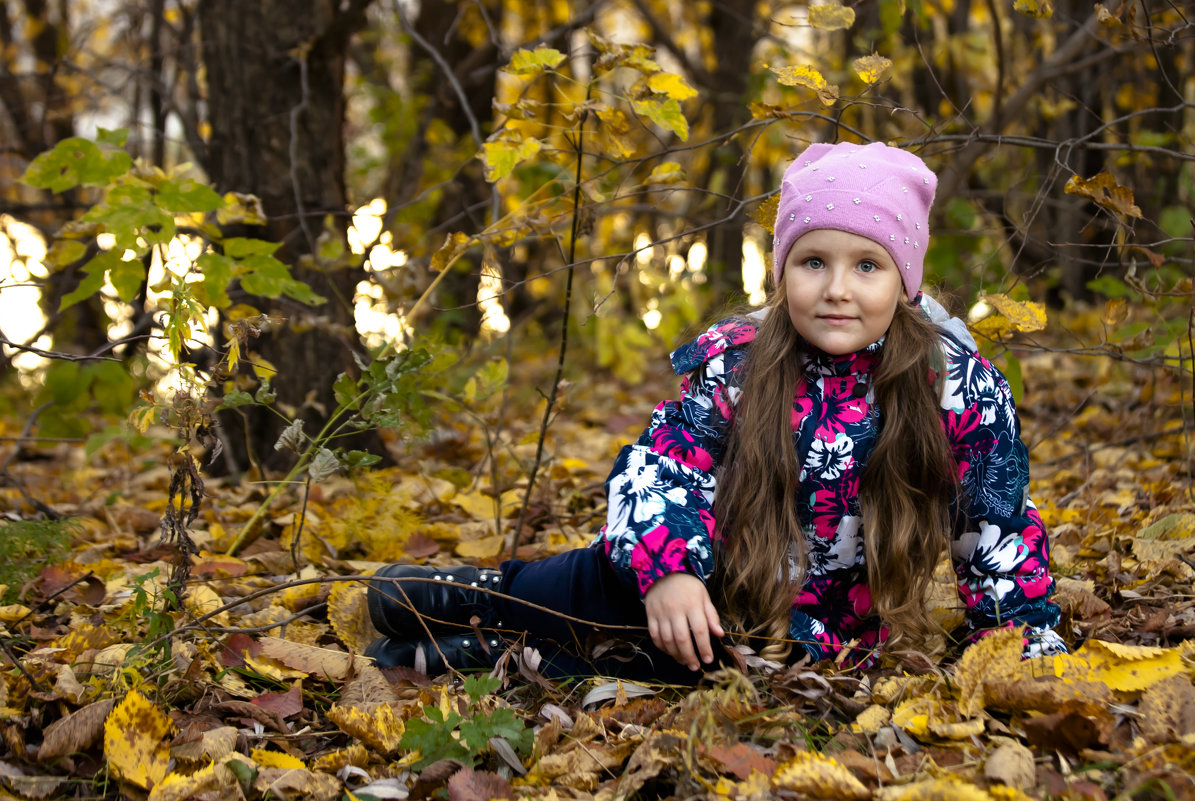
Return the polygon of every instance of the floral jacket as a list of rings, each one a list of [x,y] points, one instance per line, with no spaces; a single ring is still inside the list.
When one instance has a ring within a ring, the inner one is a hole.
[[[948,371],[941,383],[941,418],[960,471],[965,515],[953,535],[952,556],[968,627],[975,631],[1026,624],[1025,656],[1066,652],[1065,645],[1053,629],[1060,619],[1059,607],[1048,600],[1055,586],[1048,572],[1048,542],[1042,521],[1027,494],[1028,458],[1007,380],[994,366],[974,351],[969,335],[956,336],[949,325],[939,327]],[[648,430],[620,453],[606,484],[609,501],[608,520],[594,545],[603,548],[615,570],[644,595],[657,579],[680,570],[708,580],[714,566],[716,469],[722,457],[740,383],[738,373],[757,328],[750,321],[722,321],[672,354],[673,369],[682,379],[680,400],[664,401],[655,408]],[[868,660],[888,634],[871,612],[858,494],[859,479],[876,439],[880,412],[873,404],[872,376],[883,342],[846,356],[819,355],[806,362],[806,380],[793,401],[794,443],[803,469],[797,490],[809,561],[808,577],[793,603],[789,636],[804,646],[813,660],[837,657],[848,641],[861,650],[847,656],[854,662]]]

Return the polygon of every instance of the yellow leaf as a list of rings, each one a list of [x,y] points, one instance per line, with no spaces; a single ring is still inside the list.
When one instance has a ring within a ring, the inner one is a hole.
[[[256,658],[245,652],[243,658],[245,667],[261,676],[279,682],[285,682],[291,679],[300,679],[308,676],[305,672],[291,668],[276,660],[260,654]]]
[[[18,604],[11,604],[9,605],[0,606],[0,622],[7,623],[12,623],[29,615],[30,609],[24,605]]]
[[[335,582],[329,593],[327,603],[327,615],[332,628],[343,644],[355,653],[362,653],[369,644],[379,636],[370,619],[367,603],[365,586],[356,582]]]
[[[909,699],[897,705],[892,715],[892,724],[898,726],[918,738],[925,738],[929,736],[931,722],[945,718],[941,703],[938,699],[931,696],[923,696]]]
[[[794,758],[777,769],[772,779],[772,789],[783,790],[824,799],[869,799],[873,794],[844,766],[831,758],[812,752],[799,752]]]
[[[1114,298],[1106,301],[1105,308],[1101,318],[1105,325],[1114,326],[1118,325],[1126,319],[1128,312],[1128,306],[1127,301],[1123,298]]]
[[[791,67],[769,68],[777,77],[778,82],[783,85],[804,87],[814,90],[823,104],[829,106],[837,102],[839,90],[836,85],[829,84],[817,69],[807,66],[789,66]]]
[[[455,549],[455,553],[462,558],[475,559],[483,559],[498,556],[504,549],[506,543],[504,535],[494,535],[478,539],[459,543]]]
[[[1143,217],[1140,208],[1135,204],[1132,190],[1117,183],[1116,179],[1109,173],[1102,172],[1090,179],[1084,179],[1077,175],[1073,175],[1064,187],[1066,193],[1085,197],[1106,208],[1120,215],[1138,218]]]
[[[232,192],[228,192],[223,197],[226,205],[217,210],[217,220],[220,225],[248,225],[263,226],[267,224],[267,220],[261,200],[256,195]]]
[[[1006,681],[1019,669],[1023,648],[1023,631],[1019,628],[997,630],[968,646],[959,660],[955,672],[955,685],[958,689],[959,713],[966,719],[981,713],[985,705],[984,690],[985,682]]]
[[[1157,682],[1184,671],[1182,656],[1179,648],[1165,648],[1125,645],[1089,639],[1074,655],[1061,655],[1054,657],[1054,669],[1057,676],[1070,680],[1102,682],[1116,692],[1134,693],[1145,689]]]
[[[449,235],[444,245],[431,256],[430,269],[435,272],[440,272],[448,267],[467,249],[471,242],[471,237],[463,233],[457,232]]]
[[[647,82],[652,91],[661,94],[681,102],[697,95],[697,91],[691,87],[683,77],[674,73],[662,72],[657,72],[648,76]]]
[[[328,719],[342,731],[372,748],[386,754],[396,749],[406,729],[403,721],[396,715],[393,705],[386,703],[364,708],[334,705],[327,712]]]
[[[853,9],[834,3],[826,3],[817,5],[810,5],[808,9],[808,17],[810,25],[816,28],[824,30],[842,30],[850,28],[855,22],[855,13]]]
[[[871,85],[879,82],[884,72],[892,66],[891,60],[877,54],[867,56],[856,59],[852,62],[852,66],[856,73],[866,84]]]
[[[485,165],[486,180],[492,183],[510,175],[519,163],[533,156],[540,151],[542,144],[538,139],[513,136],[504,131],[504,135],[497,139],[485,142],[482,151],[482,159]]]
[[[686,171],[676,162],[667,161],[660,164],[654,168],[648,177],[646,183],[650,185],[661,185],[681,183],[686,182],[688,178]]]
[[[262,797],[287,801],[332,801],[340,797],[342,792],[341,782],[334,776],[300,769],[274,768],[267,767],[259,769],[252,786]]]
[[[664,99],[653,97],[649,97],[642,99],[635,99],[631,101],[632,109],[638,114],[647,118],[658,126],[671,130],[683,141],[687,141],[689,132],[688,123],[681,110],[679,104],[675,99],[669,98]]]
[[[537,75],[548,69],[556,69],[565,59],[565,55],[554,49],[540,46],[533,50],[521,49],[514,53],[509,64],[502,70],[508,73],[525,76],[532,76]]]
[[[186,801],[190,799],[207,797],[233,799],[243,797],[236,776],[227,766],[226,762],[216,762],[189,774],[171,773],[152,789],[148,797],[148,801]]]
[[[173,723],[161,710],[137,691],[132,691],[113,709],[104,725],[104,750],[105,758],[113,770],[124,780],[148,790],[162,781],[168,772],[170,758],[167,738],[174,728]]]
[[[196,616],[198,617],[220,608],[225,602],[207,584],[198,584],[189,588],[184,598],[184,606]],[[208,624],[221,627],[229,625],[227,612],[225,611],[214,616],[208,620]]]
[[[972,328],[983,336],[993,339],[999,339],[1013,332],[1031,332],[1044,329],[1046,325],[1046,316],[1044,304],[1033,302],[1019,302],[1000,294],[984,296],[983,300],[994,309],[994,313],[974,324]]]
[[[884,707],[874,703],[858,715],[855,722],[864,734],[874,735],[891,721],[891,712]]]
[[[758,224],[766,230],[769,235],[774,235],[775,222],[778,208],[779,197],[779,193],[772,195],[757,205],[749,214]]]
[[[943,777],[926,780],[903,786],[892,786],[878,796],[885,801],[992,801],[993,797],[983,790],[961,779],[948,775]]]
[[[1052,0],[1015,0],[1014,5],[1014,10],[1035,18],[1050,18],[1053,14],[1053,4]]]
[[[945,723],[941,722],[930,722],[929,727],[930,732],[937,737],[958,740],[969,740],[983,733],[985,729],[985,721],[981,718],[974,718],[966,721]]]
[[[302,760],[280,751],[274,751],[261,748],[253,748],[250,753],[250,758],[261,767],[268,767],[294,769],[305,769],[306,767]]]

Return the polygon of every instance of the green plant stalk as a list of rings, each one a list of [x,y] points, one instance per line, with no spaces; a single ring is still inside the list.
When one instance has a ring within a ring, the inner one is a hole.
[[[299,477],[308,467],[315,454],[326,442],[339,433],[344,424],[341,419],[352,406],[361,406],[370,393],[366,392],[354,398],[350,404],[341,404],[333,413],[323,427],[301,454],[299,459],[283,479],[275,484],[270,492],[243,527],[227,550],[226,555],[234,556],[256,538],[255,531],[275,500],[286,487],[297,482]]]

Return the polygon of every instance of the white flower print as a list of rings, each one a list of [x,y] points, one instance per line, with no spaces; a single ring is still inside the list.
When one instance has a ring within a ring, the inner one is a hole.
[[[840,478],[853,462],[852,456],[854,445],[853,440],[840,431],[832,443],[827,443],[819,438],[813,438],[805,466],[809,474],[824,480],[834,480]]]

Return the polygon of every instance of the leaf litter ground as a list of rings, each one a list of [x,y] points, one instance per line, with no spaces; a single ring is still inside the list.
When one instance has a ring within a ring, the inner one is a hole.
[[[1191,391],[1162,370],[1044,351],[1018,353],[1028,380],[1021,418],[1033,461],[1033,494],[1052,533],[1054,573],[1072,655],[1022,662],[1017,633],[998,633],[946,658],[910,654],[866,674],[829,664],[778,668],[748,657],[746,672],[724,668],[693,690],[596,679],[562,685],[538,674],[534,653],[511,649],[489,679],[430,678],[409,670],[380,671],[358,655],[373,638],[359,577],[390,561],[495,565],[507,554],[543,409],[511,402],[497,437],[492,407],[476,418],[451,414],[417,447],[392,442],[396,466],[331,480],[274,505],[260,536],[236,558],[222,554],[266,493],[261,483],[211,480],[191,536],[197,544],[180,610],[168,611],[167,582],[176,554],[158,540],[171,477],[169,445],[135,453],[113,446],[88,459],[76,445],[21,450],[7,468],[27,493],[77,522],[72,550],[52,566],[24,556],[25,577],[0,610],[5,658],[0,680],[0,798],[334,798],[564,799],[662,797],[884,799],[1195,798],[1195,592],[1195,517],[1183,410]],[[618,448],[637,435],[655,402],[675,391],[665,376],[628,388],[608,376],[577,377],[550,427],[546,462],[528,507],[519,556],[532,558],[586,545],[604,517],[603,481]],[[949,572],[942,569],[938,613],[947,630],[961,620]],[[10,522],[33,517],[22,491],[0,487],[0,510]],[[524,359],[511,385],[531,386],[550,366]]]

